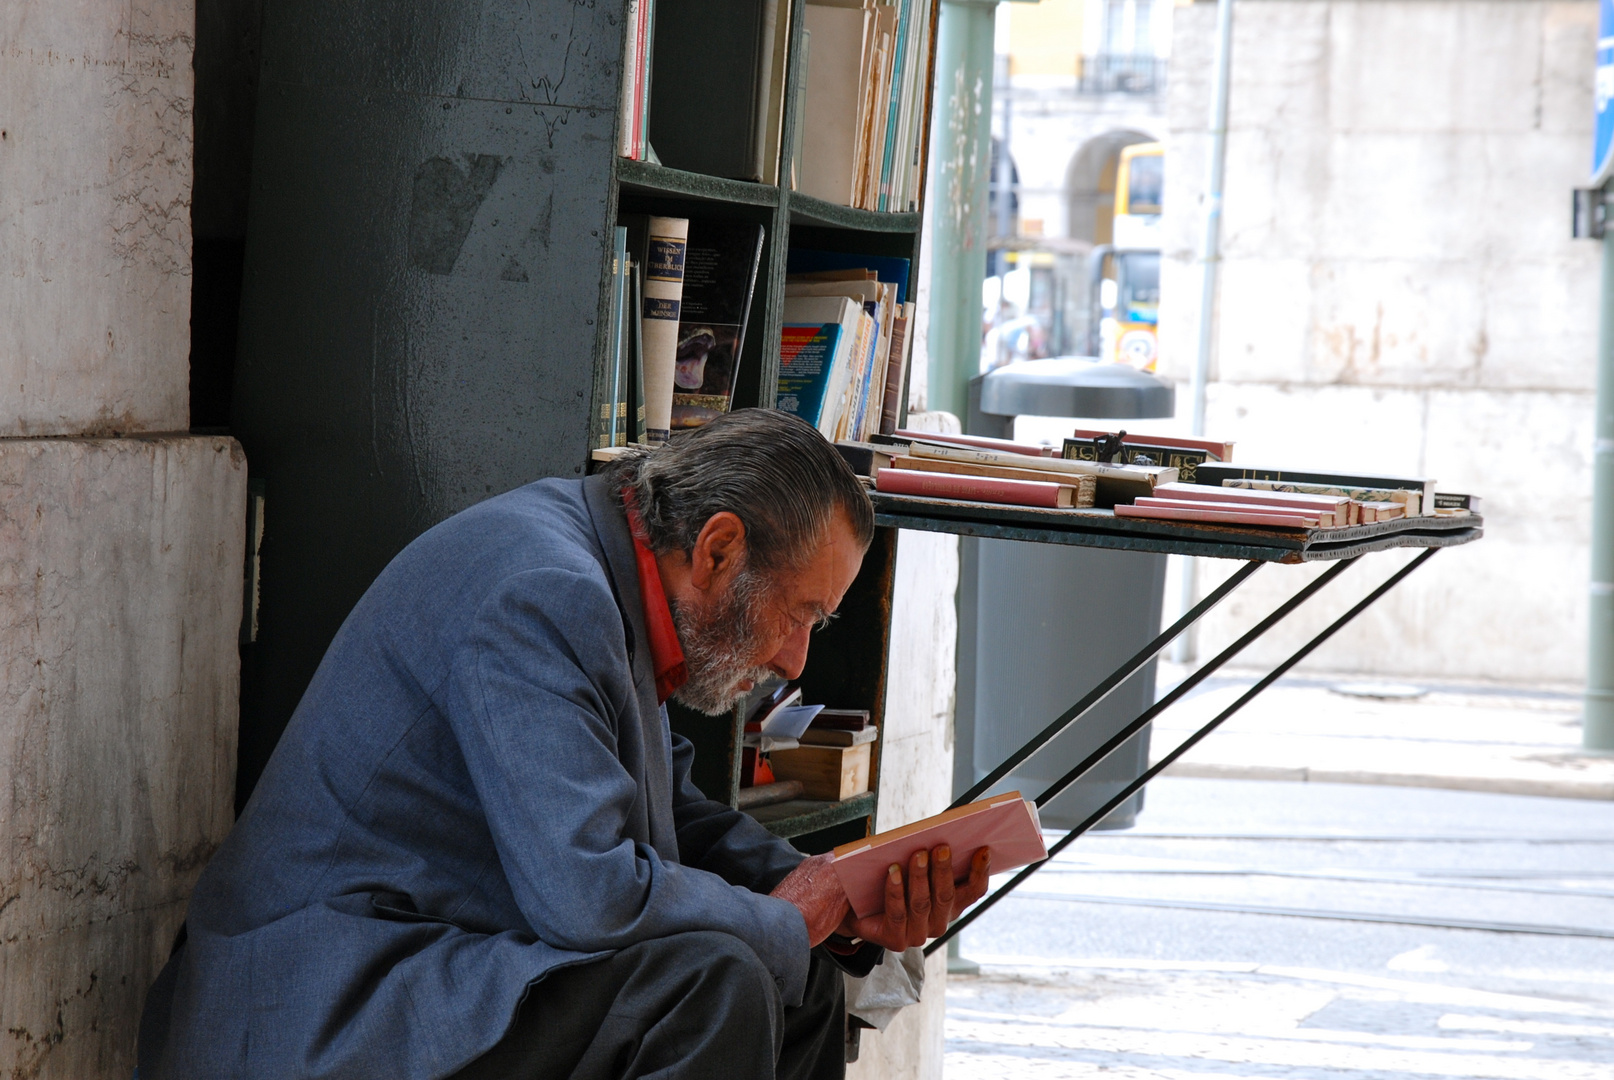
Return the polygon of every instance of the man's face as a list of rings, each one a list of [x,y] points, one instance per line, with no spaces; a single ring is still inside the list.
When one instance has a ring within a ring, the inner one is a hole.
[[[672,598],[672,612],[690,677],[674,697],[685,705],[713,716],[723,713],[761,680],[773,674],[789,680],[799,677],[805,663],[810,632],[834,612],[861,565],[864,550],[840,515],[835,515],[824,538],[801,568],[764,575],[740,562],[707,597]]]

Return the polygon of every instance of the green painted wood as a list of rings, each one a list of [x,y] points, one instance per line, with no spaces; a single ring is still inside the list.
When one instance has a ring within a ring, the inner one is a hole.
[[[898,213],[869,211],[843,206],[797,192],[788,192],[788,203],[793,224],[818,225],[869,232],[917,234],[922,222],[920,213]]]
[[[747,812],[776,835],[787,838],[795,837],[825,829],[840,824],[868,819],[874,813],[875,797],[873,791],[838,802],[830,802],[811,800],[793,800],[752,809]]]
[[[617,175],[621,186],[644,192],[696,198],[718,202],[770,207],[780,205],[781,192],[778,187],[709,176],[670,168],[646,162],[617,158]]]

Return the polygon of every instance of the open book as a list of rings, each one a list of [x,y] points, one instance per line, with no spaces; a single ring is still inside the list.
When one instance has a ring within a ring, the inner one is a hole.
[[[856,915],[861,918],[883,910],[887,869],[894,863],[903,866],[905,874],[912,854],[944,844],[951,846],[955,877],[967,876],[973,854],[981,847],[991,848],[991,872],[999,873],[1045,859],[1047,854],[1035,805],[1016,792],[1001,794],[835,848],[833,865]]]

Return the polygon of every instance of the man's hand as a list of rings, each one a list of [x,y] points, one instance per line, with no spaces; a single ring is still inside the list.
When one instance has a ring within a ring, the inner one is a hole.
[[[885,911],[860,919],[849,913],[838,931],[848,936],[858,937],[896,951],[923,945],[929,939],[940,935],[959,914],[985,894],[990,871],[990,850],[983,847],[974,853],[968,878],[961,883],[955,882],[949,846],[941,845],[929,852],[919,851],[911,857],[906,876],[900,864],[892,864],[887,873]]]
[[[772,890],[771,896],[788,901],[800,910],[806,925],[810,946],[816,947],[832,934],[851,915],[849,903],[839,879],[832,867],[833,855],[826,853],[807,858]]]

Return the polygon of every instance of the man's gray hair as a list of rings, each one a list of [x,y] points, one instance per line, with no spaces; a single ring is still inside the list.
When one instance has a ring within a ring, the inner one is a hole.
[[[722,416],[697,429],[676,435],[662,448],[630,452],[605,469],[620,500],[622,490],[631,488],[653,552],[692,552],[701,530],[713,515],[726,511],[738,515],[746,530],[747,566],[765,573],[802,567],[822,540],[836,510],[842,514],[860,545],[867,546],[874,532],[873,506],[859,479],[832,444],[811,425],[789,413],[765,409],[743,409]]]

